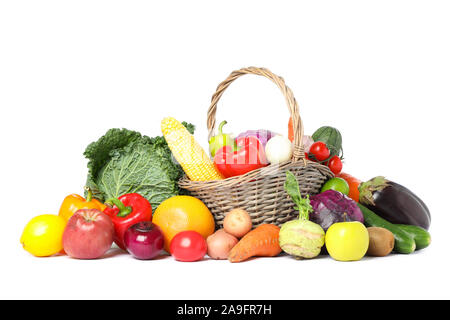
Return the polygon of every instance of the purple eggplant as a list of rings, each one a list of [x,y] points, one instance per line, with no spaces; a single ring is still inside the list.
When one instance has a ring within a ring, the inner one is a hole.
[[[431,222],[431,216],[427,207],[423,201],[407,188],[397,183],[388,180],[383,177],[379,176],[361,184],[359,188],[360,192],[360,203],[364,205],[369,209],[375,212],[376,214],[394,224],[402,224],[418,226],[428,230]]]

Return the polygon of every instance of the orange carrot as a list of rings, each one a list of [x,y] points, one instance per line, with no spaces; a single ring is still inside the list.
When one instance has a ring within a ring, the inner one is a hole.
[[[294,139],[294,137],[293,122],[292,117],[289,118],[288,127],[288,138],[292,143]]]
[[[228,259],[231,262],[241,262],[255,256],[272,257],[278,255],[281,251],[279,243],[279,234],[280,228],[273,224],[262,224],[245,235],[232,249],[229,254]]]

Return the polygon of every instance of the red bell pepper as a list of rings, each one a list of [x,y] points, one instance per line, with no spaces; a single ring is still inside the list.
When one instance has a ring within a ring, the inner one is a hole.
[[[114,241],[121,249],[126,250],[124,243],[124,235],[128,228],[139,222],[148,221],[152,221],[152,208],[149,201],[137,193],[124,194],[118,198],[113,198],[109,199],[104,203],[108,206],[103,212],[110,217],[114,225],[115,230]]]
[[[268,165],[263,146],[259,139],[253,136],[246,137],[242,137],[236,140],[236,145],[235,147],[228,145],[221,148],[217,151],[214,160],[215,165],[218,171],[226,178],[241,175],[254,170]]]

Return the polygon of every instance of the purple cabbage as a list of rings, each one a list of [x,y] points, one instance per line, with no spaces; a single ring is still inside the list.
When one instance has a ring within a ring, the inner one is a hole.
[[[245,132],[239,134],[236,138],[237,139],[242,137],[246,137],[253,136],[257,137],[262,144],[265,149],[266,144],[270,139],[278,134],[274,132],[267,130],[261,129],[259,130],[249,130]]]
[[[360,209],[353,200],[340,192],[333,190],[328,190],[310,197],[310,203],[313,208],[313,212],[310,215],[310,220],[318,224],[326,231],[333,223],[344,222],[344,213],[346,213],[345,221],[358,221],[364,224],[364,218]]]

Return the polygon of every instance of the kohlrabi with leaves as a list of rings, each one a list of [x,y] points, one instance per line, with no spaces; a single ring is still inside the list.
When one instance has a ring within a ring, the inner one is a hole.
[[[286,191],[296,205],[295,209],[299,211],[299,219],[286,222],[282,226],[279,235],[279,243],[282,250],[290,255],[300,258],[314,258],[320,254],[322,246],[324,245],[325,233],[321,226],[309,220],[309,214],[313,209],[309,200],[309,195],[304,199],[301,195],[298,183],[294,175],[290,171],[286,171],[286,179],[284,187]]]

